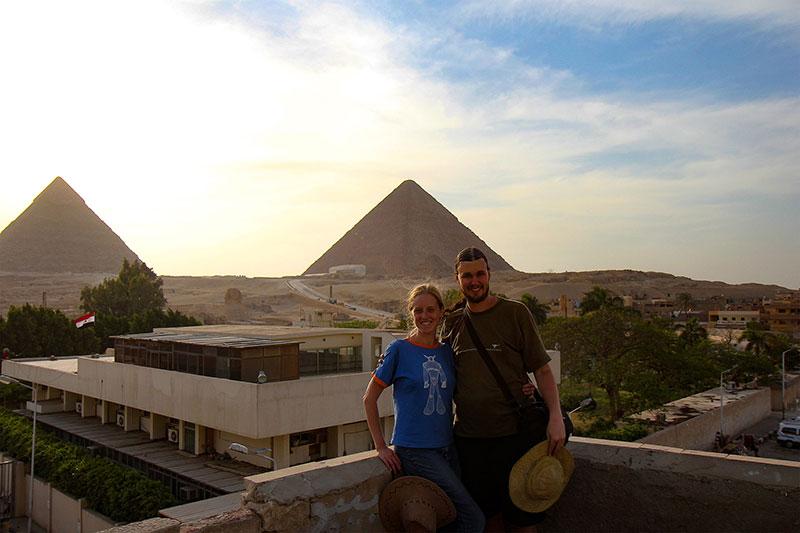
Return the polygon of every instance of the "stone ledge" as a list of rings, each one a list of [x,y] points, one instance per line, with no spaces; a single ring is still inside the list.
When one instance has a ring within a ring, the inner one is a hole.
[[[656,470],[700,477],[724,478],[733,481],[746,481],[777,488],[797,489],[800,485],[800,462],[787,461],[754,457],[713,453],[656,445],[641,444],[637,446],[627,446],[619,442],[576,437],[571,439],[568,448],[578,463],[583,461],[610,466],[622,466],[636,470]]]
[[[102,531],[99,533],[180,533],[181,529],[181,525],[179,521],[167,518],[154,518],[121,526],[116,526]]]

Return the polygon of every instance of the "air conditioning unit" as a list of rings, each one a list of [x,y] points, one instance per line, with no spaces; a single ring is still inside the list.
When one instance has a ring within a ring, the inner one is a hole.
[[[199,488],[192,486],[184,486],[179,489],[179,499],[186,502],[196,500],[200,498],[200,492]]]
[[[168,441],[174,443],[178,443],[179,439],[179,435],[178,430],[177,428],[168,428],[167,433],[167,435]]]
[[[75,410],[78,414],[82,414],[82,401],[78,400],[75,405]]]
[[[100,456],[101,454],[101,448],[98,446],[94,445],[90,445],[86,447],[86,449],[90,456]]]
[[[118,412],[117,415],[116,422],[117,420],[117,425],[124,428],[125,424],[125,417],[124,412]]]

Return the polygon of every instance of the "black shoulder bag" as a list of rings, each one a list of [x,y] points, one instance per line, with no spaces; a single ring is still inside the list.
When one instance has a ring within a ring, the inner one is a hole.
[[[495,380],[516,413],[518,421],[518,434],[522,436],[533,445],[546,440],[546,431],[550,416],[548,407],[537,388],[534,393],[534,401],[528,400],[524,403],[519,402],[512,393],[507,383],[484,346],[468,315],[467,310],[463,310],[464,321],[472,341]],[[573,431],[573,425],[566,409],[561,405],[562,414],[566,433],[565,445]]]

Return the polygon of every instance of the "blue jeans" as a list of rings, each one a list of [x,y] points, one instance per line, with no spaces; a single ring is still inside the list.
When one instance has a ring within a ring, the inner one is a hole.
[[[455,445],[439,448],[414,448],[395,446],[395,451],[401,460],[403,469],[406,474],[425,478],[437,484],[448,496],[453,503],[457,513],[455,522],[443,529],[447,531],[470,532],[482,532],[485,524],[485,517],[477,504],[461,482],[459,462]]]

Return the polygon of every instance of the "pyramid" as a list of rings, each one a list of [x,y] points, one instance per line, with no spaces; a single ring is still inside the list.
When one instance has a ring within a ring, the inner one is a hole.
[[[366,266],[367,274],[394,277],[440,277],[452,275],[455,257],[466,246],[476,246],[487,255],[492,270],[514,270],[509,264],[427,192],[411,179],[402,183],[367,214],[303,273],[308,274],[327,273],[330,267],[351,264],[362,264]]]
[[[0,233],[0,271],[39,273],[71,272],[78,273],[115,273],[120,270],[124,257],[131,261],[138,258],[112,230],[89,208],[81,197],[60,177],[56,177],[33,201],[23,212]]]

